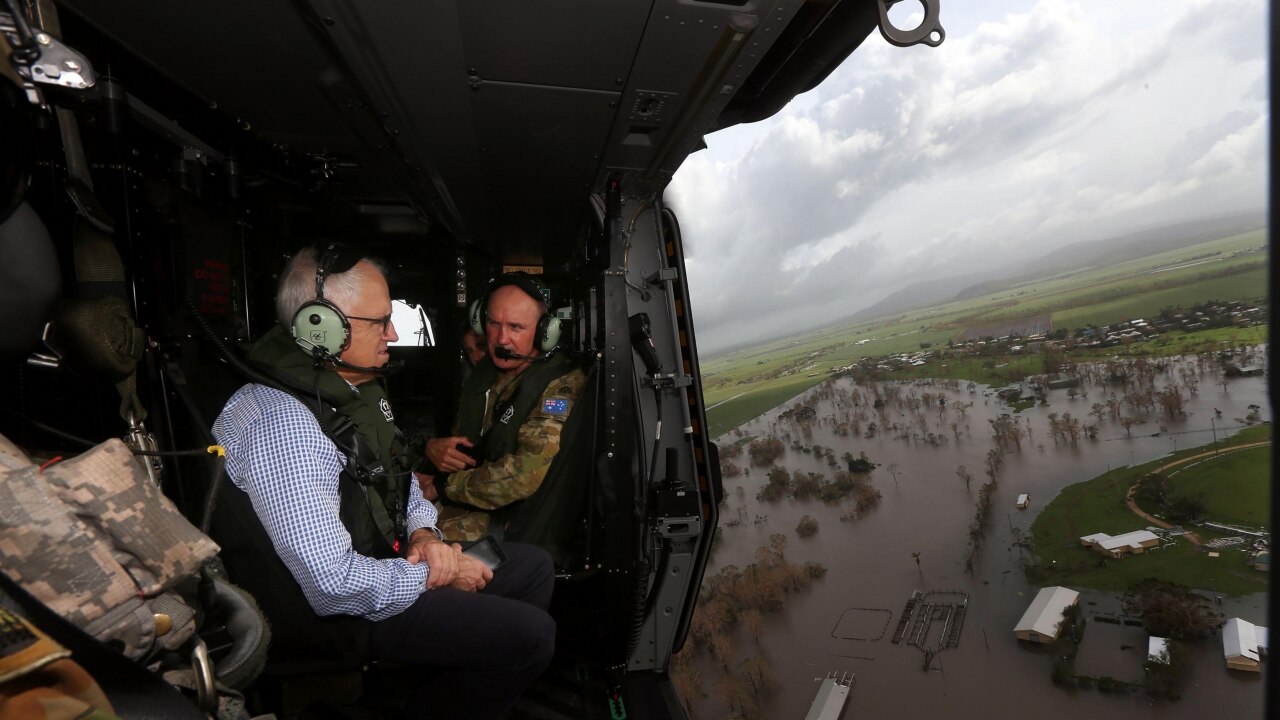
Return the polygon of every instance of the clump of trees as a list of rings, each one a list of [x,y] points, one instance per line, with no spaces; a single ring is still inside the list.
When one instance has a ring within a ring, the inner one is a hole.
[[[1134,495],[1135,500],[1144,510],[1157,513],[1174,523],[1197,523],[1206,519],[1208,510],[1207,501],[1203,492],[1193,492],[1174,496],[1172,492],[1172,483],[1168,477],[1159,473],[1151,473],[1144,477],[1139,483]]]
[[[799,537],[804,538],[810,537],[817,533],[819,528],[818,521],[811,516],[806,514],[801,518],[796,527],[796,532]]]
[[[841,519],[854,519],[877,504],[881,496],[867,477],[842,470],[836,471],[833,480],[829,480],[824,474],[798,471],[793,473],[781,466],[775,466],[769,470],[766,483],[756,495],[758,501],[775,502],[784,498],[791,498],[802,500],[816,497],[829,504],[834,504],[850,497],[854,501]]]
[[[777,679],[766,655],[762,651],[738,652],[736,628],[745,627],[754,641],[759,644],[764,616],[782,611],[788,595],[807,589],[812,581],[825,575],[827,569],[819,563],[788,563],[784,555],[788,540],[783,534],[772,534],[768,545],[759,547],[755,554],[756,561],[745,568],[730,565],[704,580],[690,630],[690,641],[673,659],[671,675],[676,690],[689,708],[696,697],[706,696],[706,687],[740,719],[761,717],[760,701],[762,694],[777,685]],[[704,677],[703,671],[717,672],[718,677],[714,679]],[[699,658],[710,659],[711,665],[698,663]]]
[[[780,457],[784,454],[786,448],[782,440],[775,438],[758,439],[751,442],[747,450],[752,466],[766,467],[773,464]]]
[[[874,469],[878,465],[870,461],[864,450],[856,458],[849,452],[844,453],[842,458],[845,462],[849,472],[858,473],[867,473]]]
[[[1054,659],[1051,672],[1051,681],[1058,685],[1069,686],[1075,682],[1075,661],[1081,636],[1082,625],[1079,621],[1081,612],[1078,604],[1072,604],[1063,610],[1063,619],[1058,626],[1058,633],[1052,644]]]
[[[1145,673],[1144,687],[1148,695],[1154,697],[1163,697],[1176,702],[1181,698],[1181,688],[1189,663],[1189,653],[1185,643],[1169,640],[1167,654],[1161,661],[1149,660],[1144,664]]]
[[[1142,618],[1145,630],[1150,634],[1177,640],[1197,640],[1208,636],[1222,623],[1222,616],[1211,610],[1208,598],[1195,593],[1190,588],[1177,583],[1149,578],[1133,584],[1123,598],[1125,612]]]

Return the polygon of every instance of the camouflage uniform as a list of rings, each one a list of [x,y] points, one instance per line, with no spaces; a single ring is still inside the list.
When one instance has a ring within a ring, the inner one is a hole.
[[[450,474],[443,484],[448,501],[441,504],[439,526],[445,537],[454,540],[475,540],[489,533],[492,511],[530,497],[541,485],[554,458],[559,451],[562,427],[586,381],[585,373],[575,367],[546,386],[529,416],[519,425],[517,450],[476,467]],[[527,371],[511,380],[500,375],[490,387],[482,431],[487,434],[500,419],[497,411],[514,396]]]
[[[42,470],[28,461],[7,441],[0,442],[0,561],[10,577],[61,616],[102,641],[119,641],[122,653],[133,659],[144,659],[158,648],[175,649],[194,633],[195,611],[172,588],[193,575],[219,548],[190,524],[148,479],[122,442],[112,439],[75,458],[50,465]],[[172,622],[157,623],[156,614],[168,615]]]

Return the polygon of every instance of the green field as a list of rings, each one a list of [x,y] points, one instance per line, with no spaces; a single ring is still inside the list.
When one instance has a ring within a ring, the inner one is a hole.
[[[1170,461],[1168,457],[1138,466],[1119,468],[1087,481],[1066,487],[1037,517],[1031,529],[1038,564],[1028,569],[1028,578],[1034,583],[1122,591],[1140,579],[1154,577],[1233,596],[1267,590],[1267,576],[1245,565],[1246,553],[1233,549],[1224,550],[1217,559],[1182,538],[1171,547],[1110,561],[1081,546],[1078,537],[1102,531],[1112,535],[1145,528],[1149,523],[1128,510],[1124,499],[1129,486],[1149,471]],[[1236,506],[1230,495],[1243,491],[1253,498],[1262,498],[1263,513],[1268,506],[1269,483],[1268,448],[1261,448],[1262,463],[1258,462],[1257,450],[1241,451],[1241,468],[1249,471],[1234,483],[1214,483],[1211,478],[1202,480],[1196,468],[1183,472],[1188,487],[1204,488],[1211,508]],[[1270,438],[1270,424],[1247,429],[1221,444],[1225,448]],[[1186,457],[1210,450],[1212,446],[1181,450],[1172,457]],[[1198,531],[1205,540],[1217,536]]]
[[[1270,447],[1259,447],[1207,460],[1192,467],[1181,468],[1171,475],[1174,496],[1201,492],[1206,497],[1209,517],[1215,521],[1254,527],[1266,526],[1269,522],[1270,488],[1268,483],[1258,481],[1270,477]]]
[[[1132,318],[1150,318],[1165,308],[1178,306],[1187,307],[1212,300],[1244,300],[1265,297],[1267,293],[1267,270],[1262,266],[1235,275],[1196,281],[1174,287],[1154,290],[1112,301],[1103,302],[1052,313],[1054,327],[1080,328],[1092,325],[1106,325]]]
[[[859,323],[829,327],[724,354],[701,358],[702,377],[710,434],[715,437],[767,411],[826,379],[832,371],[866,357],[879,357],[944,347],[968,327],[1051,312],[1055,329],[1107,324],[1133,317],[1150,317],[1167,307],[1186,307],[1208,300],[1266,303],[1265,231],[1254,231],[1113,265],[1063,273],[985,295]],[[1171,332],[1143,343],[1097,351],[1072,351],[1072,360],[1082,361],[1120,354],[1168,354],[1209,350],[1221,342],[1257,344],[1267,342],[1266,326],[1224,328],[1191,333]],[[992,385],[1004,384],[1022,374],[1042,371],[1036,355],[990,358],[938,358],[921,367],[892,374],[892,378],[932,377],[965,379]]]

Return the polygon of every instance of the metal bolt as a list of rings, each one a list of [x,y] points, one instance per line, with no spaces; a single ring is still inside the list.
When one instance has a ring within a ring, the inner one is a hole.
[[[67,59],[69,60],[64,61],[64,66],[68,71],[75,72],[80,72],[81,67],[78,63],[73,60]]]
[[[52,40],[51,36],[45,33],[37,33],[36,38],[37,42],[42,45],[47,45],[51,44]]]

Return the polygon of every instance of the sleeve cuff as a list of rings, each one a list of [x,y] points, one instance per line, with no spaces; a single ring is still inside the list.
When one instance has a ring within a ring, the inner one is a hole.
[[[420,525],[413,528],[408,532],[411,537],[418,529],[426,529],[435,535],[437,539],[443,542],[444,540],[442,533],[438,528],[430,525]]]

